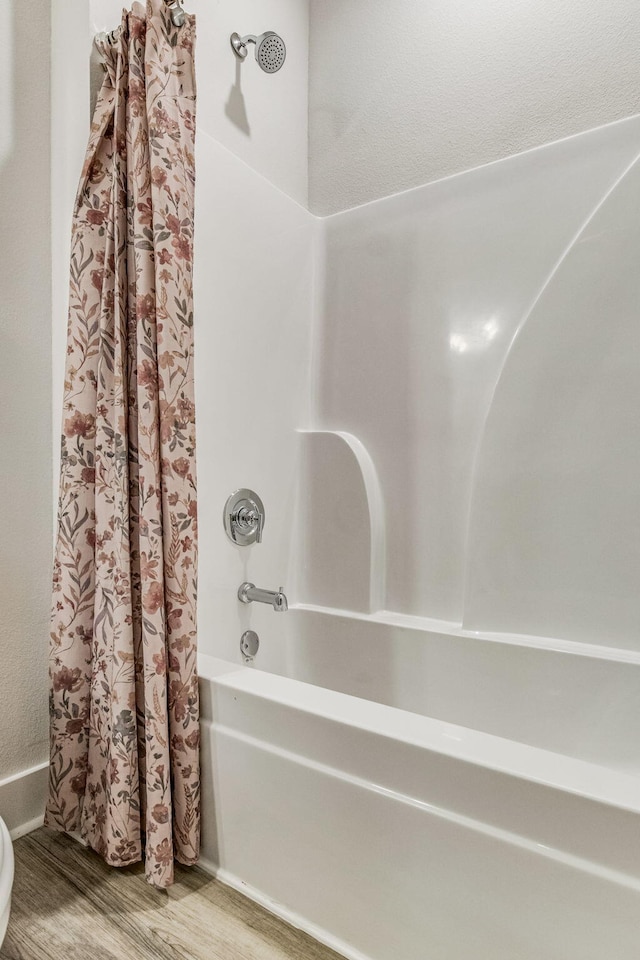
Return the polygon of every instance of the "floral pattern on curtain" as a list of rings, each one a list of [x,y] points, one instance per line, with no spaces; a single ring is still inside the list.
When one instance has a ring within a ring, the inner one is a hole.
[[[70,305],[64,403],[60,495],[54,573],[51,643],[51,732],[50,789],[45,822],[54,829],[80,832],[91,847],[116,867],[145,858],[147,880],[160,888],[172,884],[174,860],[191,865],[198,858],[200,809],[198,689],[196,667],[196,588],[197,536],[192,279],[195,163],[194,17],[175,28],[163,0],[149,0],[124,13],[118,34],[102,43],[106,72],[96,108],[74,214],[70,269]]]

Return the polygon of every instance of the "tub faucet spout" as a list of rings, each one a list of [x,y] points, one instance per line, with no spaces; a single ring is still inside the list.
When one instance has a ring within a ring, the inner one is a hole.
[[[248,582],[243,582],[238,589],[238,598],[241,602],[246,604],[254,602],[266,603],[272,605],[275,612],[286,612],[288,609],[288,603],[287,598],[281,587],[278,591],[271,591],[258,588],[252,583]]]

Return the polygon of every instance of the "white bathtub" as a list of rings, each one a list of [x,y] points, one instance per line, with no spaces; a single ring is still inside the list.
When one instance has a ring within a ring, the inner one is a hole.
[[[202,656],[201,668],[204,783],[203,861],[219,876],[352,959],[388,960],[637,960],[640,933],[640,664],[634,654],[520,638],[487,639],[457,631],[429,630],[403,618],[356,618],[294,608],[286,618],[263,618],[269,637],[258,656],[290,675],[285,677]]]
[[[12,845],[8,830],[3,820],[0,817],[0,947],[4,939],[9,918],[14,869],[14,861]]]

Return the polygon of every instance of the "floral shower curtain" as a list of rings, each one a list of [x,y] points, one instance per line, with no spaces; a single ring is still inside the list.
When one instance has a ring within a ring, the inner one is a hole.
[[[193,367],[192,254],[193,250],[195,98],[193,59],[194,17],[175,27],[163,0],[150,0],[123,14],[120,30],[102,43],[106,74],[96,107],[74,215],[70,276],[70,304],[63,423],[61,478],[54,580],[51,644],[51,735],[50,790],[45,823],[58,830],[77,831],[113,866],[126,865],[145,857],[147,879],[160,888],[172,883],[174,859],[187,865],[197,861],[199,845],[199,726],[196,663],[196,542],[197,536]]]

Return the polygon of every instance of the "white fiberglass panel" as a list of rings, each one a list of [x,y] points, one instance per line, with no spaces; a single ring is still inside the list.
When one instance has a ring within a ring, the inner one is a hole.
[[[315,364],[315,428],[348,431],[362,441],[376,466],[385,502],[387,551],[386,608],[404,613],[461,622],[463,618],[468,525],[476,456],[495,389],[516,333],[551,274],[591,214],[640,150],[640,120],[634,118],[326,219],[326,245],[321,310],[322,322]],[[479,610],[473,624],[481,628],[484,612]],[[519,623],[518,632],[537,632]],[[550,635],[559,635],[548,617]]]
[[[531,633],[640,650],[640,225],[640,163],[636,162],[601,204],[554,272],[510,349],[490,409],[477,462],[468,549],[468,580],[465,627]]]
[[[314,217],[208,135],[200,131],[197,143],[198,177],[196,215],[195,302],[196,324],[196,396],[198,423],[199,541],[199,613],[200,643],[202,651],[238,659],[241,633],[250,627],[260,632],[278,629],[279,619],[269,605],[241,605],[236,597],[239,585],[247,579],[265,588],[288,587],[287,578],[298,451],[297,428],[306,417],[308,405],[308,364],[314,233]],[[234,546],[224,532],[222,509],[229,495],[240,487],[254,488],[267,507],[263,543],[254,547]],[[280,670],[278,643],[265,645],[264,668]]]
[[[609,648],[567,643],[544,646],[540,638],[479,635],[436,622],[431,625],[389,615],[377,617],[352,616],[313,608],[291,610],[282,623],[278,649],[286,645],[286,676],[302,681],[486,733],[640,775],[640,740],[635,734],[640,709],[640,659],[630,654],[612,660]]]

